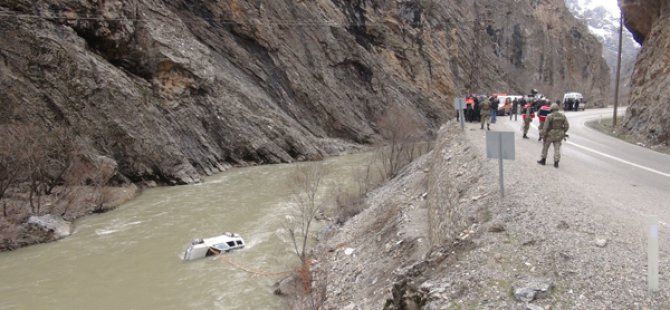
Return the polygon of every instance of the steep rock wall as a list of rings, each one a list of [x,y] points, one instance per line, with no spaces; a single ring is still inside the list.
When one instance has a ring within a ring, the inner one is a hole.
[[[431,128],[436,128],[453,114],[450,98],[467,91],[524,93],[533,87],[556,99],[566,90],[578,90],[597,100],[608,89],[607,72],[597,41],[570,15],[561,0],[527,1],[430,1],[335,0],[301,1],[284,0],[176,1],[17,0],[0,2],[0,124],[15,123],[35,124],[44,128],[69,127],[90,152],[111,158],[118,163],[118,179],[123,182],[157,181],[168,184],[192,183],[229,165],[284,162],[316,158],[380,139],[375,122],[391,106],[399,106]]]
[[[632,80],[632,90],[630,104],[624,119],[624,128],[642,141],[654,145],[670,145],[670,3],[661,0],[637,1],[621,1],[627,27],[643,46],[635,65]]]

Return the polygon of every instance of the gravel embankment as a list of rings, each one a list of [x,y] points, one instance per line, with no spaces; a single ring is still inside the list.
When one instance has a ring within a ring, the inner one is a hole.
[[[367,210],[344,225],[328,243],[332,249],[318,266],[329,270],[326,309],[390,309],[411,309],[412,305],[426,309],[670,309],[670,292],[667,288],[669,278],[663,266],[670,266],[668,251],[663,248],[664,237],[661,238],[661,291],[648,293],[646,279],[647,249],[644,225],[620,212],[611,212],[605,195],[592,195],[570,184],[576,176],[567,176],[563,170],[535,164],[540,147],[528,142],[516,146],[533,149],[529,151],[517,151],[516,161],[505,161],[506,198],[501,199],[498,192],[498,161],[484,159],[484,132],[469,123],[464,138],[451,128],[433,152],[410,166],[404,175],[369,196]],[[431,245],[428,209],[430,199],[441,199],[427,190],[436,175],[449,179],[451,186],[458,189],[458,217],[457,228],[463,229],[458,238]],[[434,166],[439,157],[448,159],[446,167]]]

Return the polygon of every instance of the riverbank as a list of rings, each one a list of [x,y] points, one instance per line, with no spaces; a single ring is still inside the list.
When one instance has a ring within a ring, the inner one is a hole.
[[[33,197],[31,202],[29,184],[15,184],[9,189],[0,202],[0,252],[13,250],[23,247],[57,240],[68,236],[55,234],[52,228],[34,224],[28,220],[33,216],[49,216],[57,219],[65,225],[72,225],[78,219],[91,214],[108,212],[137,197],[144,188],[150,188],[158,186],[171,186],[166,184],[159,184],[154,181],[146,181],[139,183],[127,183],[111,186],[112,183],[121,183],[117,180],[112,181],[111,174],[103,179],[95,179],[97,183],[106,185],[95,185],[56,186],[47,194]],[[332,156],[339,156],[353,153],[370,151],[371,148],[335,139],[331,139],[327,149]],[[221,169],[216,173],[221,173],[231,168],[237,168],[257,165],[251,162],[244,162],[236,166],[228,165],[218,165]],[[313,161],[324,160],[320,157],[300,157],[296,161]],[[99,168],[94,168],[92,173],[97,173]]]
[[[32,207],[27,193],[18,192],[10,192],[3,201],[2,209],[3,215],[0,219],[0,252],[13,250],[23,247],[57,240],[68,236],[72,229],[71,224],[78,219],[90,214],[107,212],[114,209],[138,196],[142,189],[134,184],[128,184],[123,186],[115,187],[108,186],[102,187],[86,186],[56,187],[51,194],[40,197],[39,205],[34,201]],[[41,225],[28,219],[47,215],[61,223],[61,231],[68,231],[68,233],[56,233],[54,227]]]

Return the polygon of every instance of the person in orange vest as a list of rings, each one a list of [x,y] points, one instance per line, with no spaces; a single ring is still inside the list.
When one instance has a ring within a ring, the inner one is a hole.
[[[540,123],[539,128],[538,126],[539,134],[538,141],[541,141],[543,137],[542,133],[543,131],[544,124],[547,117],[551,112],[551,109],[549,104],[549,100],[545,99],[543,100],[542,101],[542,105],[539,110],[538,114],[538,118]]]

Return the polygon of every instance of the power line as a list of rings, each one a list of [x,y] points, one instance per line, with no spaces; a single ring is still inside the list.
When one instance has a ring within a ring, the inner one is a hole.
[[[53,15],[26,14],[20,13],[0,12],[0,18],[31,19],[47,20],[88,21],[104,21],[131,22],[154,21],[176,20],[185,21],[208,21],[217,22],[221,24],[229,24],[233,25],[246,24],[265,24],[291,26],[329,26],[333,27],[352,26],[381,25],[381,22],[360,22],[344,23],[326,20],[275,19],[259,18],[250,19],[246,20],[247,23],[223,17],[219,18],[210,18],[206,17],[198,18],[173,18],[169,17],[159,18],[133,18],[125,17],[111,18],[100,16],[93,16],[89,15],[73,17],[54,12]]]

